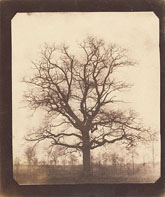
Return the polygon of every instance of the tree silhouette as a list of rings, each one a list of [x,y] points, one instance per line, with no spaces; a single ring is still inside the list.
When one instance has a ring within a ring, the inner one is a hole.
[[[69,162],[71,166],[72,164],[72,166],[76,164],[77,162],[77,157],[73,154],[71,154],[70,157],[70,161]]]
[[[156,132],[150,132],[149,135],[149,139],[151,142],[152,154],[152,158],[153,170],[155,167],[155,142],[158,141],[158,136]]]
[[[58,162],[59,158],[65,154],[64,149],[64,148],[60,146],[58,147],[57,147],[53,150],[48,151],[50,150],[47,151],[48,157],[48,158],[50,161],[51,166],[52,164],[56,166]]]
[[[64,45],[58,46],[54,45],[50,46],[46,45],[44,49],[41,52],[41,56],[39,62],[33,62],[34,68],[34,75],[31,77],[25,77],[22,81],[30,85],[24,96],[24,99],[32,110],[35,110],[41,108],[46,111],[45,120],[43,124],[38,129],[31,132],[26,136],[26,140],[39,142],[49,138],[50,142],[50,147],[55,146],[62,146],[67,149],[71,149],[81,151],[83,156],[83,170],[84,174],[90,174],[90,151],[104,145],[121,141],[130,147],[139,141],[144,140],[144,136],[143,134],[146,130],[136,121],[137,115],[132,110],[128,111],[117,110],[113,108],[113,104],[124,101],[116,100],[117,92],[129,87],[131,86],[122,81],[117,81],[114,76],[115,72],[122,67],[133,66],[134,62],[128,58],[126,49],[123,49],[114,44],[107,45],[103,40],[90,36],[88,36],[84,41],[78,44],[79,55],[73,55],[70,51],[68,46]]]
[[[25,150],[24,152],[26,160],[27,160],[28,165],[31,165],[39,163],[38,162],[38,160],[36,156],[36,151],[34,147],[32,147],[28,146]]]
[[[138,156],[139,155],[135,147],[134,147],[130,150],[129,150],[127,154],[131,157],[132,167],[132,171],[134,174],[135,170],[135,160],[136,156]]]
[[[20,158],[16,157],[14,161],[14,173],[16,174],[19,172],[20,164],[21,166],[20,162]]]

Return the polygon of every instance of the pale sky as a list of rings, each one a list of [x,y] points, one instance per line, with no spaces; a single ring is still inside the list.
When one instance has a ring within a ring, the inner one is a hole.
[[[129,54],[131,58],[136,60],[138,63],[135,67],[122,70],[122,73],[118,73],[118,78],[134,85],[129,91],[121,95],[123,99],[131,103],[121,106],[126,109],[132,108],[138,113],[140,118],[142,118],[145,125],[150,126],[160,132],[160,71],[159,48],[159,20],[153,12],[98,12],[88,13],[90,12],[76,13],[56,13],[17,13],[12,20],[12,87],[13,121],[13,153],[14,157],[22,157],[25,145],[23,137],[31,127],[39,125],[43,115],[38,113],[31,116],[32,113],[27,108],[23,108],[22,97],[23,93],[26,89],[26,85],[20,82],[24,76],[31,75],[32,72],[31,67],[32,66],[31,61],[35,61],[38,57],[39,52],[44,43],[67,43],[73,51],[76,51],[76,41],[82,41],[88,35],[92,35],[102,39],[107,43],[115,43],[129,50]],[[157,158],[159,155],[159,145],[157,148]]]

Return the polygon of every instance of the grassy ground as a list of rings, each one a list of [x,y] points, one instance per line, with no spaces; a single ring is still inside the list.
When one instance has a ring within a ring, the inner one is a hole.
[[[159,173],[156,173],[156,171],[146,170],[141,168],[139,169],[135,169],[134,172],[130,169],[113,168],[112,166],[95,166],[92,170],[91,175],[85,178],[82,174],[82,166],[27,166],[21,166],[16,170],[18,171],[14,171],[14,177],[19,184],[54,184],[80,184],[91,183],[96,184],[100,183],[104,184],[123,183],[152,183],[156,181],[159,177]]]

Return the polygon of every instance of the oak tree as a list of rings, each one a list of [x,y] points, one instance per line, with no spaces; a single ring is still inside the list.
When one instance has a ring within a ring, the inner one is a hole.
[[[44,140],[50,140],[50,147],[57,146],[62,146],[70,150],[80,151],[83,156],[83,170],[84,174],[90,174],[90,155],[91,151],[102,146],[120,141],[128,147],[132,146],[139,141],[144,140],[144,135],[145,129],[136,120],[137,116],[133,110],[125,111],[112,107],[116,103],[123,102],[116,98],[118,92],[130,87],[131,86],[122,81],[115,79],[114,73],[122,68],[135,65],[134,61],[130,60],[126,50],[114,44],[106,44],[102,39],[98,39],[89,35],[85,40],[78,44],[77,52],[73,55],[70,48],[64,44],[59,46],[53,44],[52,46],[46,45],[42,51],[39,61],[33,62],[34,70],[34,75],[30,77],[25,77],[23,80],[29,87],[24,96],[24,100],[27,102],[29,107],[34,110],[41,108],[46,112],[45,116],[47,120],[36,130],[34,130],[26,136],[26,140],[33,141],[38,143]]]

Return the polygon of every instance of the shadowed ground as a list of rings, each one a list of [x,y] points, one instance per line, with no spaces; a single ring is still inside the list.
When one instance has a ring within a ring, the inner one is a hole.
[[[110,166],[105,166],[93,165],[91,175],[87,176],[89,177],[84,177],[82,174],[82,167],[81,165],[73,166],[59,166],[61,165],[55,166],[47,166],[49,165],[41,166],[42,165],[34,166],[20,165],[18,169],[14,171],[14,177],[17,182],[22,185],[27,184],[25,185],[34,184],[69,184],[98,183],[110,184],[115,183],[152,183],[156,181],[159,177],[159,169],[157,164],[155,167],[155,169],[151,168],[151,165],[147,165],[137,164],[134,169],[131,169],[131,166],[122,166],[118,167]]]

